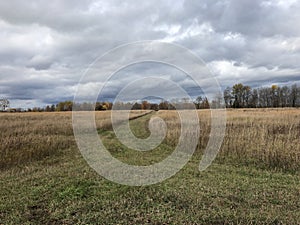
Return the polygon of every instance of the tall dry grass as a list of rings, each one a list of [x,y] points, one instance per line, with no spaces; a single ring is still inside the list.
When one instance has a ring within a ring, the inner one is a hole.
[[[276,168],[286,170],[300,170],[300,109],[242,109],[240,110],[229,110],[227,114],[228,118],[227,123],[226,135],[224,141],[221,151],[221,157],[225,158],[227,157],[235,159],[238,162],[259,164],[259,166]]]
[[[227,127],[224,141],[217,159],[221,162],[228,162],[238,164],[248,164],[283,170],[299,171],[300,167],[300,109],[240,109],[240,110],[227,110]],[[72,116],[70,112],[63,112],[59,113],[32,113],[10,114],[4,113],[0,114],[0,119],[1,123],[0,130],[1,135],[0,138],[0,168],[4,168],[9,166],[31,161],[60,153],[72,147],[76,147],[72,127]],[[169,146],[176,147],[180,134],[180,121],[176,111],[159,111],[156,115],[160,116],[166,121],[168,128],[167,135],[165,141]],[[198,152],[203,152],[209,138],[210,130],[210,110],[199,110],[199,114],[201,133],[198,143]],[[110,112],[96,112],[96,123],[98,129],[111,129]],[[130,117],[135,117],[145,113],[145,111],[133,111]]]
[[[290,171],[300,170],[300,109],[231,109],[227,111],[227,120],[225,137],[221,148],[217,158],[220,162],[228,162],[236,164],[249,164],[261,167],[272,168],[283,170],[292,170]],[[175,111],[159,111],[159,115],[166,121],[168,121],[169,130],[167,134],[167,140],[168,144],[175,146],[180,135],[180,120]],[[197,151],[202,154],[207,144],[210,133],[210,110],[198,110],[201,132]]]
[[[178,140],[181,134],[181,123],[179,114],[175,111],[164,110],[160,110],[157,114],[157,116],[161,117],[166,123],[168,129],[167,130],[166,136],[165,140],[167,144],[175,148],[178,142]],[[200,137],[198,141],[198,147],[199,149],[203,149],[207,144],[209,136],[210,130],[210,120],[211,122],[210,114],[210,110],[198,110],[198,115],[200,126]]]
[[[59,150],[63,150],[75,144],[73,136],[71,120],[71,113],[24,113],[16,114],[0,113],[0,119],[1,123],[0,128],[0,143],[1,141],[0,150],[1,157],[0,160],[0,168],[1,168],[34,160],[58,153]]]
[[[56,112],[54,113],[0,113],[0,155],[1,153],[0,162],[0,169],[15,165],[19,165],[23,163],[41,159],[45,157],[61,153],[65,150],[76,146],[72,126],[72,112]],[[97,129],[109,129],[111,126],[111,113],[108,111],[95,112],[96,122]],[[132,111],[129,117],[135,117],[147,112],[145,111]]]

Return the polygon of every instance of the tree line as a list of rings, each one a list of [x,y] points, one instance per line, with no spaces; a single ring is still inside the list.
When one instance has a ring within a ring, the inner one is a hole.
[[[295,84],[288,86],[283,86],[281,87],[277,85],[273,85],[269,87],[252,88],[249,86],[248,86],[241,83],[233,85],[232,87],[227,87],[224,91],[224,98],[225,104],[227,108],[256,108],[279,107],[300,107],[300,88]]]
[[[222,96],[217,96],[212,100],[210,102],[206,96],[199,96],[192,102],[187,98],[171,101],[162,101],[159,103],[152,103],[145,100],[133,104],[128,102],[120,102],[112,103],[107,101],[103,102],[96,102],[96,104],[88,103],[74,103],[71,101],[64,101],[57,104],[48,105],[45,107],[37,107],[26,109],[8,109],[10,103],[8,99],[0,99],[0,111],[20,112],[24,111],[35,112],[49,112],[72,111],[75,105],[76,110],[94,110],[99,111],[106,110],[116,109],[148,110],[164,110],[187,109],[195,108],[200,109],[218,108],[221,104]],[[283,86],[273,85],[269,87],[251,88],[250,86],[239,83],[227,88],[223,92],[224,103],[226,108],[258,108],[281,107],[300,107],[300,88],[295,84],[288,86]]]
[[[124,109],[139,110],[174,110],[177,108],[192,108],[191,105],[194,106],[195,103],[191,103],[186,99],[182,99],[175,102],[167,101],[162,101],[159,103],[152,103],[146,100],[139,102],[132,103],[130,102],[118,102],[114,103],[106,101],[107,102],[96,102],[95,104],[86,102],[82,103],[74,103],[71,101],[64,101],[57,104],[48,105],[44,108],[40,107],[36,107],[27,109],[28,112],[52,112],[71,111],[75,108],[76,110],[89,111],[93,110],[98,111],[111,110],[114,106],[114,109],[120,110]],[[206,99],[205,107],[209,109],[209,104],[207,98]],[[203,103],[197,103],[197,106],[203,105]]]
[[[62,101],[64,102],[60,102],[57,104],[48,105],[45,107],[35,107],[31,109],[29,109],[26,111],[33,112],[57,112],[68,111],[72,111],[74,104],[72,101]],[[107,110],[111,110],[113,104],[109,102],[96,102],[96,104],[86,103],[76,104],[76,108],[80,110],[93,110],[93,109],[97,111]]]

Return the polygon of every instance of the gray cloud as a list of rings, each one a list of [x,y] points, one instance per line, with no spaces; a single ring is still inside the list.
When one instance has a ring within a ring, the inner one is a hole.
[[[77,1],[71,0],[58,0],[47,2],[40,0],[26,1],[18,0],[0,1],[0,95],[10,98],[13,106],[33,107],[36,103],[41,106],[72,98],[75,92],[77,83],[86,69],[95,59],[116,46],[130,42],[144,40],[162,40],[179,44],[190,49],[203,59],[222,85],[231,85],[237,82],[244,82],[254,86],[278,83],[300,82],[300,29],[300,2],[296,0],[221,0],[213,1],[209,0],[151,1],[114,0],[110,1],[84,0]],[[137,79],[146,71],[154,73],[160,72],[162,77],[172,79],[183,86],[193,95],[200,93],[200,89],[188,81],[185,76],[172,70],[164,70],[156,71],[147,65],[135,67],[133,71],[123,71],[122,75],[109,82],[105,90],[104,97],[113,98],[123,85]]]

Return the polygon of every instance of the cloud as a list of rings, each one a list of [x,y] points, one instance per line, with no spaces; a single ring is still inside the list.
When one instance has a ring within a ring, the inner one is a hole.
[[[38,0],[26,1],[18,0],[0,1],[0,95],[9,97],[13,106],[41,106],[73,98],[78,81],[92,62],[109,50],[119,45],[134,41],[147,40],[161,40],[178,44],[190,49],[207,63],[210,69],[223,86],[230,86],[237,82],[244,82],[253,86],[266,85],[270,83],[279,83],[300,82],[300,29],[300,2],[296,0],[218,0],[214,1],[208,0],[152,1],[114,0],[110,1],[86,0],[56,0],[49,2]],[[169,70],[144,64],[124,71],[123,75],[109,81],[102,97],[112,98],[124,85],[141,78],[142,74],[160,73],[161,77],[173,80],[184,87],[189,93],[196,95],[201,92],[185,75],[170,69]]]

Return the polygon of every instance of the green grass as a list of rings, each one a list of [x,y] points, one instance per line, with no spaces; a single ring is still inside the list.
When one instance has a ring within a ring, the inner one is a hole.
[[[150,151],[137,151],[129,148],[122,144],[117,138],[115,134],[112,130],[99,130],[99,133],[104,145],[110,152],[113,156],[123,162],[134,165],[150,165],[159,162],[168,156],[174,149],[165,141],[164,141],[156,148]],[[135,120],[130,121],[130,127],[134,135],[139,138],[147,138],[150,134],[148,127],[148,123],[150,119],[156,113],[152,113]]]
[[[0,171],[0,224],[300,224],[300,178],[299,173],[280,172],[269,169],[260,169],[253,166],[240,166],[222,163],[219,159],[204,172],[198,172],[198,165],[202,155],[198,151],[186,166],[173,177],[161,183],[149,186],[139,187],[125,186],[113,183],[96,174],[86,163],[76,148],[71,147],[56,155],[50,156],[40,161],[35,161],[29,164]],[[110,130],[101,130],[99,132],[103,140],[113,154],[121,160],[133,163],[149,164],[161,159],[160,153],[171,151],[163,147],[156,149],[157,154],[139,154],[134,157],[134,151],[121,145]],[[138,132],[143,138],[150,134],[144,128],[151,115],[136,119],[130,122],[133,132]]]

